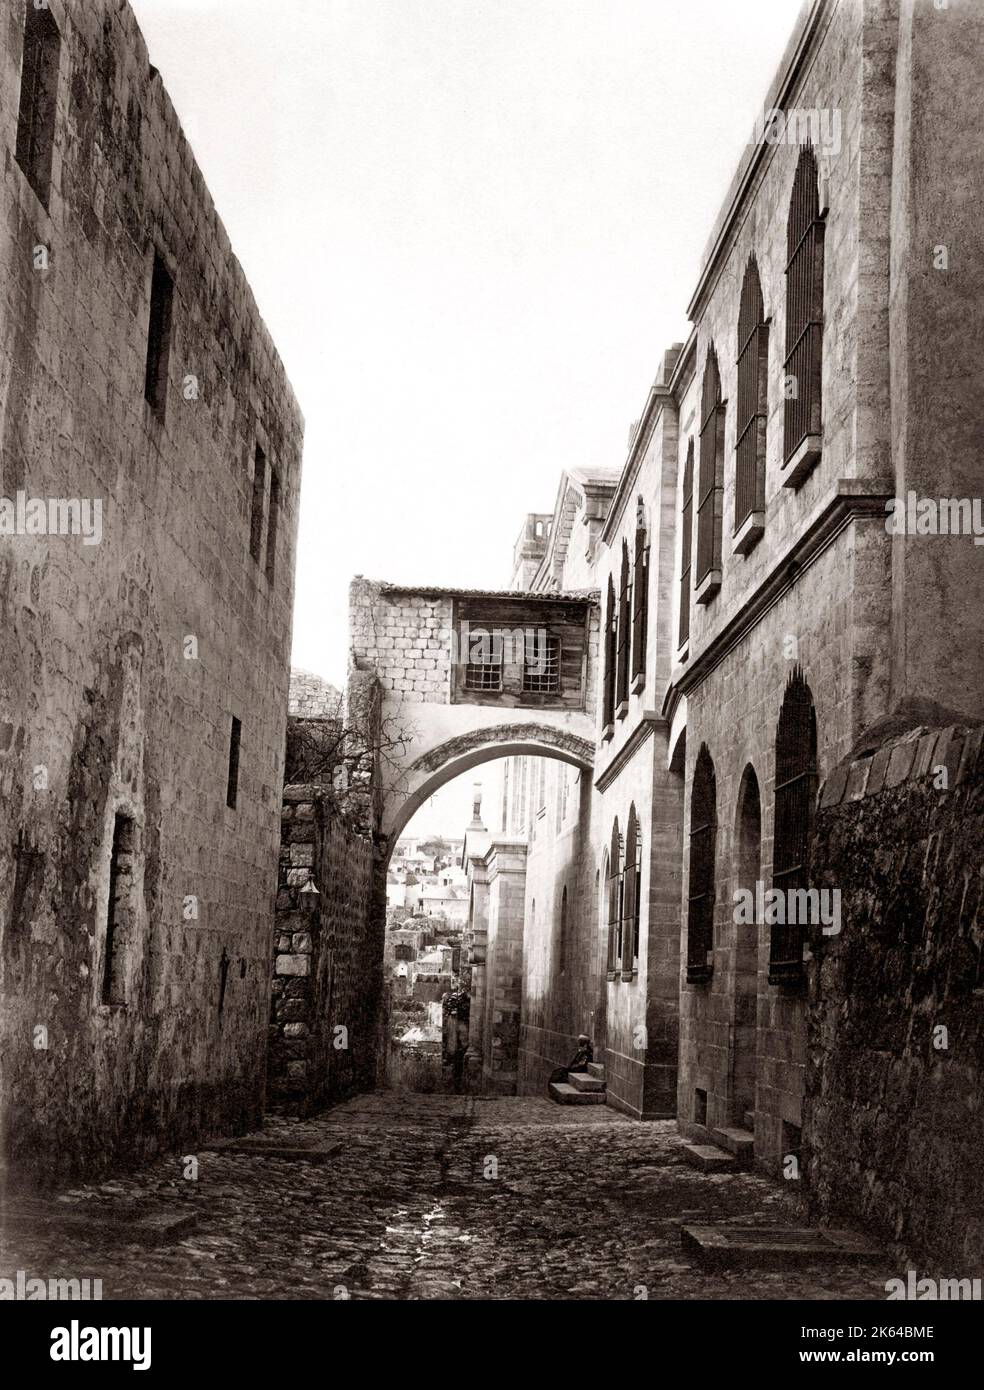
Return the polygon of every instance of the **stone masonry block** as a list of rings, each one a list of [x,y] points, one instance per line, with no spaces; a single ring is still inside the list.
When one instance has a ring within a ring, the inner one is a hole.
[[[906,780],[913,765],[918,746],[915,741],[909,740],[896,744],[892,749],[884,784],[888,787],[894,787]]]
[[[307,976],[310,972],[310,956],[298,954],[281,954],[276,957],[276,974],[283,976]]]
[[[861,758],[850,765],[845,795],[845,800],[849,801],[863,799],[873,759],[869,758]]]

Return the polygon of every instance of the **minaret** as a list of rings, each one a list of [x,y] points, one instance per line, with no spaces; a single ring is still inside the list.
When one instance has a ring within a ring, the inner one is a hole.
[[[476,782],[473,786],[473,806],[472,819],[467,830],[484,831],[487,830],[482,820],[481,812],[482,794],[482,782]]]

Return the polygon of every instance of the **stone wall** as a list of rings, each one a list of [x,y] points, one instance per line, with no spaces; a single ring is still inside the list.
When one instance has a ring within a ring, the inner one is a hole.
[[[984,852],[984,728],[931,730],[921,726],[895,737],[868,743],[859,757],[845,759],[824,785],[812,846],[812,882],[842,892],[842,931],[814,943],[818,975],[810,1002],[804,1137],[809,1198],[824,1221],[862,1224],[944,1276],[980,1275],[984,1257],[984,1113],[980,1104],[984,1084],[984,909],[981,901]]]
[[[160,1148],[258,1123],[264,1096],[263,1032],[269,1004],[270,950],[283,762],[302,422],[285,374],[130,9],[116,0],[51,1],[44,14],[60,34],[50,189],[42,200],[16,158],[24,25],[33,5],[5,4],[0,33],[0,490],[4,496],[86,500],[101,507],[101,533],[0,535],[0,921],[2,925],[2,1135],[7,1160],[34,1180],[56,1181],[83,1170],[87,1177]],[[147,372],[155,256],[173,278],[169,335],[160,333],[153,390]],[[235,728],[239,730],[237,795],[229,793]],[[114,840],[116,930],[108,950]]]
[[[311,785],[284,788],[281,858],[274,933],[272,997],[268,1070],[270,1099],[302,1113],[310,1113],[346,1095],[375,1085],[379,1041],[378,996],[370,986],[378,974],[383,943],[373,925],[374,857],[372,839],[347,822],[332,794]]]
[[[343,697],[341,692],[320,676],[296,667],[291,667],[288,715],[303,718],[341,718],[343,710]]]
[[[452,598],[446,594],[427,594],[419,590],[399,590],[389,585],[357,578],[350,587],[350,632],[352,656],[356,666],[372,670],[389,699],[399,704],[449,702],[452,648]]]

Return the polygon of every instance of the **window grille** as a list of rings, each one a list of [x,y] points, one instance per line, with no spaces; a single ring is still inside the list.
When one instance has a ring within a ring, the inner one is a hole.
[[[813,148],[808,144],[802,149],[796,169],[787,227],[786,304],[786,329],[784,371],[784,461],[789,462],[807,434],[820,434],[822,321],[823,317],[823,223],[820,218],[817,166]]]
[[[754,259],[748,264],[742,288],[738,322],[735,515],[736,533],[752,513],[765,511],[765,468],[766,450],[768,329],[764,322],[764,309],[758,271]]]
[[[781,891],[788,906],[790,890],[806,887],[807,850],[817,786],[817,733],[813,699],[798,667],[789,678],[777,727],[775,750],[775,788],[772,887]],[[770,934],[769,982],[775,984],[795,984],[803,978],[803,923],[772,923]],[[784,917],[791,915],[787,906]]]
[[[702,745],[698,755],[692,785],[687,946],[687,983],[703,983],[710,979],[712,973],[713,929],[715,894],[716,795],[714,766],[706,745]]]

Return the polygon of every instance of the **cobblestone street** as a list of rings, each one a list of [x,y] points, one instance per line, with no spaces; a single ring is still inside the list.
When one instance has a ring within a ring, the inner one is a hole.
[[[130,1176],[61,1194],[58,1200],[93,1209],[133,1198],[197,1213],[197,1226],[184,1238],[157,1248],[66,1234],[14,1235],[2,1253],[2,1275],[102,1278],[104,1298],[227,1299],[662,1299],[883,1298],[890,1267],[800,1267],[784,1272],[703,1270],[681,1252],[679,1228],[684,1221],[796,1222],[794,1208],[778,1184],[748,1173],[704,1174],[685,1165],[674,1123],[632,1123],[607,1107],[563,1108],[537,1098],[493,1099],[382,1092],[354,1099],[311,1121],[270,1120],[263,1134],[290,1142],[338,1146],[326,1164],[253,1155],[201,1152],[197,1180],[185,1179],[182,1157],[167,1157]]]

